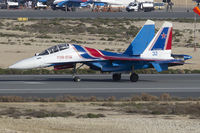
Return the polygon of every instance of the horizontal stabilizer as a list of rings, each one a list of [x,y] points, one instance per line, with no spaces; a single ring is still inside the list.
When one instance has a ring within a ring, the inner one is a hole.
[[[155,68],[157,72],[165,71],[168,70],[168,64],[163,64],[155,63],[153,62],[152,64],[154,68]]]

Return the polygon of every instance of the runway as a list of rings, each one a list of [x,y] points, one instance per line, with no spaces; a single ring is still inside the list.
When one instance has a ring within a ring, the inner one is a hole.
[[[93,96],[105,98],[110,96],[114,96],[118,98],[129,97],[134,94],[149,93],[155,95],[159,95],[163,93],[169,93],[174,96],[183,97],[200,97],[200,74],[144,74],[139,74],[140,78],[138,82],[134,83],[129,81],[129,75],[123,75],[121,82],[114,82],[112,79],[112,75],[80,75],[82,82],[73,82],[71,75],[0,75],[0,95],[15,95],[27,97],[31,96],[44,97],[54,97],[62,95],[84,96],[88,97],[89,96]]]
[[[0,18],[10,18],[15,19],[19,17],[27,17],[30,19],[44,19],[63,18],[75,19],[84,18],[93,18],[91,19],[98,18],[116,18],[123,19],[121,18],[132,19],[193,19],[194,17],[194,13],[193,13],[190,8],[190,12],[186,12],[183,8],[183,10],[178,9],[173,12],[158,11],[146,12],[95,12],[97,13],[89,11],[67,12],[62,11],[42,10],[0,10]],[[200,17],[197,17],[198,20]]]

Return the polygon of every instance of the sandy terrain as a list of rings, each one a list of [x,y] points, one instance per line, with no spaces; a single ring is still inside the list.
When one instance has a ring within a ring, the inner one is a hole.
[[[166,119],[153,117],[153,118],[145,116],[139,115],[135,115],[131,116],[127,115],[123,116],[121,115],[119,116],[113,116],[109,118],[98,118],[90,119],[78,118],[80,119],[74,118],[41,118],[43,119],[35,118],[30,120],[28,119],[20,119],[4,118],[0,118],[0,132],[5,133],[61,133],[200,133],[200,121],[198,120],[185,119],[181,117],[178,117],[174,119]]]
[[[0,26],[0,34],[2,34],[0,37],[0,68],[8,68],[8,66],[14,63],[19,60],[29,57],[33,56],[35,53],[40,52],[49,47],[57,44],[66,42],[67,43],[71,42],[72,40],[81,41],[76,43],[85,46],[92,47],[104,50],[111,50],[117,52],[123,52],[128,46],[133,39],[133,37],[127,40],[126,38],[122,39],[125,41],[120,41],[116,38],[112,41],[108,41],[108,37],[102,34],[101,35],[95,34],[82,33],[77,35],[69,34],[53,34],[51,33],[47,34],[50,38],[40,37],[36,37],[41,35],[41,33],[33,32],[28,32],[21,30],[11,30],[15,28],[20,25],[31,25],[37,23],[37,21],[19,22],[15,20],[7,20],[5,19],[0,22],[4,24],[4,26]],[[176,36],[174,36],[172,47],[173,47],[172,52],[176,54],[186,54],[194,56],[189,62],[194,64],[187,64],[183,66],[174,68],[189,69],[200,69],[200,61],[199,63],[200,54],[199,47],[195,53],[192,47],[194,42],[193,37],[193,23],[185,22],[173,22],[174,28]],[[198,29],[196,34],[197,38],[197,46],[200,47],[200,37],[199,33],[200,29],[200,23],[197,23],[197,29]],[[145,21],[131,21],[130,25],[136,25],[139,29],[143,25]],[[161,26],[164,21],[156,21],[156,27],[157,29]],[[70,22],[69,20],[64,20],[61,22],[65,24]],[[86,23],[86,26],[91,26],[91,23]],[[188,47],[184,46],[189,44],[191,46],[187,48]],[[76,21],[71,21],[74,23]],[[123,25],[127,27],[128,25]]]
[[[28,108],[29,109],[42,109],[52,110],[54,109],[59,110],[63,110],[72,111],[77,114],[84,114],[88,112],[93,113],[102,113],[106,115],[106,117],[100,118],[76,118],[76,116],[72,116],[64,118],[60,117],[56,117],[52,118],[49,117],[45,118],[28,118],[23,117],[16,119],[4,116],[0,117],[0,132],[5,133],[59,133],[119,133],[200,133],[200,119],[190,119],[186,116],[160,115],[155,116],[153,115],[141,115],[133,114],[131,115],[125,114],[119,111],[115,111],[110,107],[100,107],[96,105],[93,105],[89,103],[1,103],[0,108],[2,111],[2,108],[14,107],[19,110]]]

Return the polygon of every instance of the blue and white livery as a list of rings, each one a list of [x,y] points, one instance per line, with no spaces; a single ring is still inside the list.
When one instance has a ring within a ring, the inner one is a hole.
[[[188,55],[177,55],[171,54],[172,36],[172,24],[168,22],[165,22],[155,36],[155,23],[149,19],[144,25],[132,42],[128,48],[126,49],[124,53],[118,53],[110,52],[82,46],[75,44],[60,44],[52,47],[40,53],[33,57],[20,61],[13,65],[8,68],[15,69],[24,69],[41,68],[46,67],[53,66],[55,70],[70,68],[74,68],[74,74],[76,73],[76,64],[79,63],[89,66],[92,70],[98,70],[104,72],[113,72],[113,80],[118,82],[121,78],[121,73],[126,72],[131,72],[130,81],[134,82],[138,81],[139,77],[134,71],[140,69],[155,68],[159,72],[166,70],[168,70],[168,67],[182,65],[186,62],[184,61],[193,58]],[[74,81],[80,81],[80,78],[75,75],[73,77]]]

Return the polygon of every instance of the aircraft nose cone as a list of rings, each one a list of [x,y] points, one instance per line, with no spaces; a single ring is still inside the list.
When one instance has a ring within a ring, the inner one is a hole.
[[[9,69],[25,69],[26,67],[26,63],[25,65],[24,61],[19,61],[21,62],[17,62],[17,63],[10,66],[9,65]]]
[[[9,69],[16,69],[17,68],[15,64],[10,66],[9,65]]]
[[[35,58],[27,58],[29,59],[25,59],[14,64],[8,67],[11,69],[30,69],[39,67],[40,64],[39,63]]]

